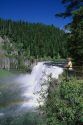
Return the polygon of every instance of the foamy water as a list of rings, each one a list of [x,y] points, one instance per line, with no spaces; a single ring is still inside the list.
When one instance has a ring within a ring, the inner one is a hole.
[[[21,106],[22,107],[30,107],[30,108],[34,107],[38,107],[40,105],[39,101],[42,97],[41,98],[42,88],[42,84],[43,86],[43,92],[47,90],[48,86],[47,84],[45,85],[43,85],[44,81],[47,81],[48,80],[48,76],[51,75],[52,78],[58,79],[59,75],[63,72],[63,69],[56,66],[48,66],[43,63],[45,62],[40,62],[35,66],[34,67],[31,74],[21,75],[16,79],[16,82],[20,83],[24,90],[24,94],[23,92],[22,95],[24,98],[29,98],[29,101],[28,102],[24,102]],[[41,104],[43,104],[43,98],[41,101]]]
[[[33,67],[31,74],[22,74],[15,76],[17,77],[12,78],[12,81],[9,77],[9,82],[8,80],[0,84],[3,89],[1,89],[0,94],[2,95],[6,94],[8,95],[4,96],[4,100],[2,97],[2,104],[6,104],[6,105],[1,107],[4,107],[0,109],[0,117],[2,117],[6,115],[18,115],[20,113],[25,112],[29,110],[34,110],[34,109],[39,107],[39,105],[43,105],[45,101],[45,99],[46,98],[48,93],[46,93],[47,90],[49,86],[49,76],[51,76],[53,78],[58,79],[59,75],[62,74],[63,70],[62,68],[55,66],[49,65],[51,66],[49,66],[43,62],[38,62],[38,64]],[[41,96],[44,95],[45,98],[44,98]],[[44,84],[45,83],[47,84]]]

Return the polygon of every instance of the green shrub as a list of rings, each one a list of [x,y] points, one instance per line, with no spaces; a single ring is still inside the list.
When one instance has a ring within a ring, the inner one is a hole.
[[[64,81],[60,84],[58,86],[55,91],[51,91],[48,96],[48,98],[46,102],[46,107],[45,107],[47,119],[47,125],[82,125],[83,123],[83,81],[73,80],[72,80],[68,82]]]

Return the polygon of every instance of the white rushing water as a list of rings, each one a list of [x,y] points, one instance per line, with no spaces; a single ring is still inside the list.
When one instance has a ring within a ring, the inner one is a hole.
[[[21,106],[22,108],[25,107],[32,108],[37,107],[41,104],[43,104],[43,100],[44,101],[42,97],[41,94],[41,93],[45,93],[46,89],[47,91],[48,85],[49,84],[45,84],[43,85],[44,82],[48,80],[48,77],[51,73],[51,77],[57,79],[58,79],[59,75],[63,72],[63,69],[59,67],[50,65],[51,66],[49,66],[45,64],[43,63],[45,62],[38,62],[38,64],[33,67],[31,74],[21,75],[16,79],[16,83],[17,81],[21,86],[23,88],[23,92],[21,96],[23,96],[25,98],[24,101]],[[41,100],[41,103],[38,102]],[[42,90],[43,87],[43,92]],[[42,100],[40,99],[42,98]]]

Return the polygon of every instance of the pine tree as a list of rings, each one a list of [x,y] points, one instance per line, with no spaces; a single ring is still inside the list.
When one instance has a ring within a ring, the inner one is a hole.
[[[83,0],[62,0],[62,2],[65,6],[66,4],[66,8],[65,12],[57,14],[55,15],[58,16],[65,18],[71,16],[72,18],[72,22],[70,23],[66,26],[65,26],[70,32],[71,33],[67,33],[68,39],[67,41],[68,43],[69,56],[73,57],[76,62],[76,63],[80,64],[83,63],[82,60],[83,62],[83,27],[82,29],[83,25]]]

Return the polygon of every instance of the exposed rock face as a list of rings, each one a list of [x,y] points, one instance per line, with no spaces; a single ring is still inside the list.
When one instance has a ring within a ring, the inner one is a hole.
[[[2,53],[4,53],[2,49],[2,45],[4,41],[0,36],[0,56],[4,54]]]
[[[0,69],[6,68],[4,69],[10,69],[10,59],[9,58],[5,56],[5,50],[3,50],[2,46],[4,42],[4,41],[0,36]]]
[[[0,42],[1,44],[3,40],[0,36]]]
[[[8,69],[6,70],[13,69],[18,69],[19,67],[19,59],[12,57],[14,56],[8,57],[7,54],[6,50],[3,49],[3,45],[7,42],[8,42],[8,46],[11,44],[9,39],[7,38],[9,37],[4,36],[4,40],[1,36],[0,39],[0,69]],[[26,61],[22,60],[24,61],[22,66],[23,66],[28,67],[30,62],[28,61],[30,60],[24,60]],[[12,54],[12,52],[14,53],[13,54],[18,54],[15,50],[13,51],[10,53]],[[23,68],[25,67],[21,67]],[[21,61],[20,60],[20,62],[21,62]]]

